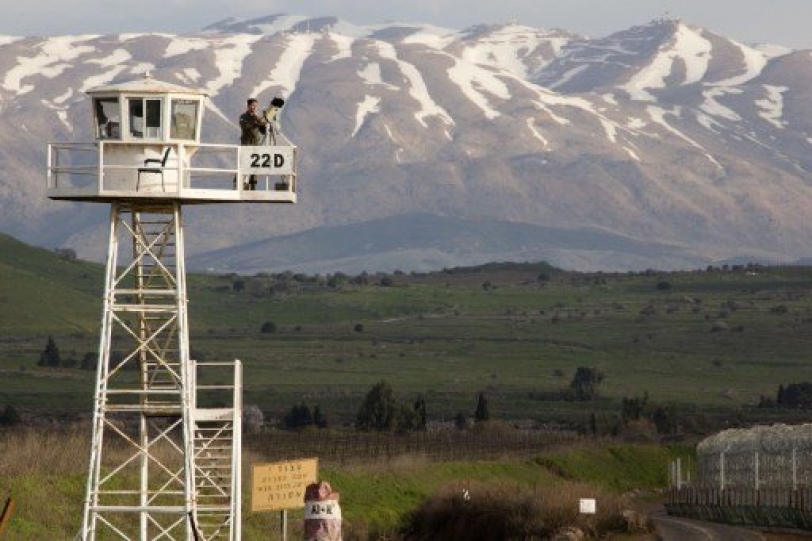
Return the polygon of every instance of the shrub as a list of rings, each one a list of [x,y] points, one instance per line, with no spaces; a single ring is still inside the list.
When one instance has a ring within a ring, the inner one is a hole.
[[[425,430],[427,418],[425,400],[421,395],[411,407],[396,400],[392,386],[387,381],[382,380],[369,391],[356,416],[356,427],[361,430],[389,431],[394,430],[402,431]]]
[[[22,420],[20,415],[16,409],[11,405],[7,405],[4,410],[0,414],[0,426],[11,426],[19,424]]]
[[[604,377],[603,373],[596,368],[586,367],[578,367],[571,383],[569,390],[573,399],[581,401],[594,400],[598,395],[598,385],[603,381]]]
[[[55,367],[59,367],[61,363],[61,357],[59,349],[54,340],[53,337],[49,336],[44,350],[41,352],[38,363],[39,366]]]
[[[277,326],[274,322],[270,321],[266,321],[262,326],[261,329],[261,333],[275,333],[277,330]]]
[[[612,533],[641,533],[650,529],[646,522],[625,518],[633,516],[620,497],[577,483],[566,483],[533,488],[502,484],[479,484],[448,486],[426,500],[407,517],[403,533],[407,539],[455,539],[478,540],[505,539],[551,539],[567,530],[577,530],[591,538],[609,538]],[[599,502],[596,515],[587,516],[579,513],[579,497],[595,497]]]
[[[479,392],[478,396],[476,409],[474,414],[474,418],[476,422],[484,422],[490,420],[490,414],[489,410],[488,401],[484,393]]]

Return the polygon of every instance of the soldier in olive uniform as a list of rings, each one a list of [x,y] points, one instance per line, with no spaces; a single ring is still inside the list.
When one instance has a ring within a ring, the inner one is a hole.
[[[268,121],[264,117],[257,114],[258,104],[258,100],[252,98],[247,100],[247,110],[240,116],[239,121],[241,132],[240,144],[244,146],[256,146],[260,145],[267,130]],[[257,180],[255,175],[250,175],[247,183],[244,188],[255,191]]]

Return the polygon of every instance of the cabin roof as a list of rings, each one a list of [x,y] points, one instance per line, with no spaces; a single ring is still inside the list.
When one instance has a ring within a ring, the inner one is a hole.
[[[206,95],[205,91],[197,89],[157,80],[148,75],[139,80],[122,82],[122,83],[99,86],[87,90],[87,94],[112,93],[158,94],[175,93]]]

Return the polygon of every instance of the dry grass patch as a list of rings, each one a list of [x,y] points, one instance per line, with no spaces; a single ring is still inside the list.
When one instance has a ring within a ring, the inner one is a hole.
[[[636,533],[651,530],[647,521],[638,519],[629,501],[622,497],[581,483],[568,482],[554,486],[527,487],[513,484],[479,483],[468,486],[448,486],[429,498],[409,516],[405,533],[406,539],[413,541],[439,539],[491,540],[495,539],[510,540],[550,539],[566,531],[579,531],[593,538],[620,533]],[[579,513],[580,498],[595,498],[597,502],[597,513],[592,516]]]

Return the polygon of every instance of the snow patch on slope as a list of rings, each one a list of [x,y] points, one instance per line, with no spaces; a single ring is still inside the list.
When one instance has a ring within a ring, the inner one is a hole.
[[[707,72],[712,48],[711,43],[695,31],[684,25],[679,25],[674,35],[674,42],[669,48],[661,50],[648,66],[644,68],[627,83],[619,88],[628,92],[632,99],[642,101],[656,101],[654,96],[647,90],[665,88],[665,79],[673,74],[675,61],[681,60],[685,67],[685,77],[682,84],[687,85],[701,81]]]
[[[765,99],[755,101],[755,103],[762,111],[758,115],[777,128],[783,128],[786,123],[782,120],[783,114],[783,93],[790,89],[783,86],[763,85],[768,94]]]
[[[498,78],[497,74],[492,71],[473,64],[468,63],[453,57],[455,62],[453,66],[448,69],[448,75],[452,82],[456,83],[465,96],[483,112],[486,118],[491,119],[496,118],[502,114],[492,107],[486,93],[504,100],[510,99],[511,95],[506,84]]]
[[[219,71],[219,76],[210,81],[205,88],[209,96],[216,96],[222,88],[231,84],[241,76],[244,59],[252,53],[252,45],[263,37],[259,35],[240,34],[225,37],[210,44],[215,46],[215,65]]]
[[[351,137],[355,137],[369,115],[380,112],[379,103],[380,105],[380,98],[368,95],[366,95],[364,99],[358,106],[356,113],[356,124],[351,136]]]
[[[165,57],[169,58],[197,50],[202,50],[210,47],[211,42],[210,40],[198,38],[177,36],[170,41],[164,54]]]
[[[397,86],[387,83],[385,83],[382,78],[380,64],[376,62],[371,62],[362,69],[357,72],[366,85],[375,86],[379,85],[391,90],[397,90]]]
[[[283,97],[292,95],[299,80],[304,63],[311,54],[317,35],[312,34],[292,34],[288,36],[287,44],[277,63],[271,71],[269,78],[254,88],[250,94],[254,96],[258,96],[268,89],[275,86],[281,87],[280,91]]]
[[[742,121],[741,116],[731,109],[721,104],[717,99],[728,94],[741,94],[741,90],[736,88],[714,87],[701,92],[705,100],[700,107],[701,110],[710,115],[719,117],[734,121]]]
[[[343,59],[352,57],[352,46],[356,40],[354,37],[341,34],[337,34],[332,32],[329,34],[329,38],[335,45],[337,49],[336,54],[327,61],[332,62]]]
[[[688,143],[692,146],[702,151],[709,161],[716,166],[719,170],[724,171],[722,166],[707,150],[698,143],[674,127],[665,120],[665,115],[668,114],[679,117],[680,113],[680,108],[676,106],[675,110],[671,111],[655,106],[648,106],[647,111],[651,119],[656,123],[660,125],[670,132]]]
[[[524,78],[528,77],[527,65],[521,60],[521,53],[527,53],[532,52],[547,41],[554,41],[547,38],[537,30],[532,28],[514,25],[510,25],[499,29],[491,33],[485,38],[479,39],[475,46],[464,47],[461,57],[464,61],[483,66],[487,66],[501,70],[505,70],[517,76]]]
[[[734,41],[730,42],[740,50],[745,66],[744,74],[714,83],[720,86],[737,86],[745,83],[760,75],[767,64],[770,56],[767,51],[755,49]]]
[[[406,78],[409,84],[408,90],[411,97],[415,99],[420,105],[420,109],[414,116],[421,125],[426,126],[424,118],[435,116],[448,125],[454,125],[454,121],[443,108],[436,103],[429,94],[427,86],[420,72],[414,65],[401,60],[398,58],[396,50],[391,44],[385,42],[377,41],[375,43],[382,58],[394,61],[397,65],[402,73]]]
[[[111,67],[120,65],[132,59],[132,55],[124,49],[116,49],[106,57],[98,59],[90,59],[85,62],[91,64],[96,64],[102,67]]]
[[[29,76],[38,75],[50,78],[58,76],[65,70],[71,67],[71,62],[84,54],[94,52],[96,47],[79,44],[97,38],[93,36],[61,36],[47,39],[41,45],[39,54],[31,57],[18,57],[18,64],[7,71],[2,84],[3,88],[20,96],[33,90],[34,86],[30,84],[24,85],[23,80]]]

